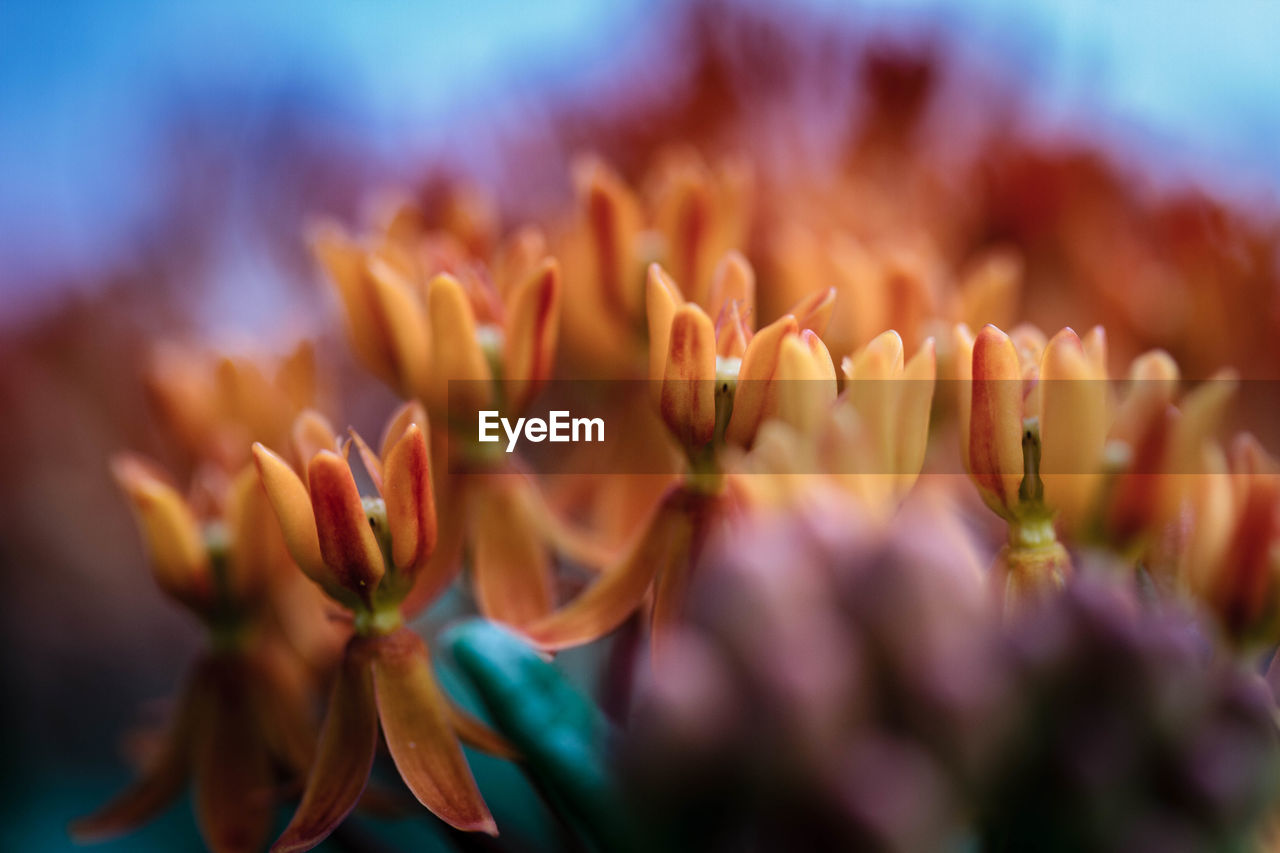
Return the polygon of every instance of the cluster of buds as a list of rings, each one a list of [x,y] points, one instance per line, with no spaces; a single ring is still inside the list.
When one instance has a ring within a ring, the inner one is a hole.
[[[661,263],[684,287],[689,298],[699,304],[709,304],[717,267],[725,253],[745,246],[752,212],[753,181],[746,167],[732,160],[710,167],[694,151],[684,149],[671,151],[656,163],[646,181],[647,193],[637,192],[600,159],[588,158],[578,161],[573,172],[578,200],[575,218],[568,225],[559,250],[565,267],[567,293],[565,320],[568,360],[579,376],[600,377],[600,365],[618,366],[624,376],[640,371],[646,349],[646,271],[651,263]]]
[[[1109,383],[1105,334],[1098,326],[1082,339],[1068,327],[1047,340],[1038,330],[1023,325],[1009,334],[987,325],[975,336],[962,324],[955,333],[961,446],[964,464],[986,505],[1008,523],[1009,537],[995,568],[1001,594],[1012,603],[1062,585],[1072,565],[1059,534],[1074,542],[1093,537],[1112,547],[1142,556],[1165,527],[1174,521],[1192,488],[1197,458],[1219,421],[1233,386],[1227,379],[1211,381],[1176,403],[1178,373],[1168,355],[1153,351],[1134,360],[1128,391],[1117,404]]]
[[[71,833],[80,840],[109,837],[133,829],[159,813],[193,780],[198,821],[206,844],[217,852],[260,848],[271,828],[275,806],[288,786],[305,777],[313,759],[315,728],[310,705],[318,669],[328,664],[336,643],[316,600],[291,582],[295,576],[257,475],[250,464],[229,481],[215,469],[203,468],[188,499],[154,462],[126,453],[113,460],[113,473],[132,505],[148,551],[156,583],[166,595],[196,615],[208,630],[209,648],[193,666],[166,731],[147,760],[138,781],[100,811],[73,824]]]
[[[497,831],[463,755],[459,737],[501,754],[507,751],[500,738],[450,703],[434,678],[425,644],[404,625],[404,617],[439,593],[450,578],[432,574],[431,557],[436,546],[437,524],[423,409],[408,403],[389,421],[377,455],[355,433],[342,447],[328,425],[315,413],[304,413],[295,428],[296,452],[305,463],[305,482],[283,458],[257,443],[254,447],[255,461],[293,560],[328,596],[350,612],[354,635],[347,645],[333,685],[313,764],[299,808],[274,849],[307,850],[328,835],[356,805],[371,772],[381,730],[402,779],[422,804],[447,823],[464,830]],[[348,460],[353,443],[376,493],[362,498]]]
[[[586,643],[618,627],[654,590],[651,619],[655,648],[663,634],[679,619],[689,579],[709,535],[733,514],[739,496],[726,486],[721,453],[727,447],[750,448],[763,424],[778,421],[804,429],[817,428],[836,398],[836,377],[831,357],[819,335],[830,309],[833,293],[819,290],[782,317],[756,332],[748,323],[755,301],[755,275],[743,257],[732,252],[720,261],[712,277],[705,307],[685,298],[677,282],[656,264],[649,268],[647,300],[650,329],[650,373],[663,421],[688,458],[686,476],[670,487],[633,545],[589,588],[562,609],[525,629],[528,637],[541,648],[558,649]]]

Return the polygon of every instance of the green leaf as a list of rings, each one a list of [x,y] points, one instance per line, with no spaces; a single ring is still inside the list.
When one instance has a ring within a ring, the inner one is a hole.
[[[557,668],[515,635],[496,624],[477,619],[449,630],[444,640],[464,676],[474,685],[496,727],[522,753],[524,769],[578,830],[600,851],[632,851],[643,847],[621,797],[607,757],[616,732],[594,703],[569,683]]]

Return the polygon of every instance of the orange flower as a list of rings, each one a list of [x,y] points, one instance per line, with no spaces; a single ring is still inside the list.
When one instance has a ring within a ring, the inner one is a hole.
[[[200,502],[210,504],[205,523],[154,464],[134,455],[119,455],[113,462],[114,474],[131,501],[148,549],[157,583],[170,596],[197,614],[210,629],[213,649],[201,657],[181,693],[176,714],[137,782],[105,808],[72,824],[72,835],[82,841],[108,838],[133,829],[162,811],[193,778],[197,819],[206,844],[214,851],[257,849],[265,842],[281,792],[279,782],[303,779],[311,761],[316,732],[309,712],[310,682],[271,611],[275,581],[288,561],[254,469],[249,466],[223,489],[216,473],[197,492]]]
[[[536,230],[517,231],[496,254],[494,281],[445,234],[422,231],[395,220],[365,248],[330,228],[317,235],[315,245],[342,297],[353,347],[367,367],[403,396],[420,398],[447,430],[436,443],[437,452],[448,455],[449,464],[436,473],[435,487],[442,495],[445,537],[428,572],[436,576],[452,575],[465,548],[470,549],[476,598],[485,616],[519,626],[548,613],[553,605],[552,542],[568,539],[542,501],[533,484],[493,445],[479,444],[475,433],[476,411],[490,407],[509,415],[524,407],[551,375],[558,335],[561,286],[558,263],[545,255],[545,242]]]
[[[763,426],[752,451],[742,460],[739,481],[754,503],[784,506],[816,496],[819,501],[828,499],[831,487],[859,499],[861,506],[879,518],[893,513],[915,482],[925,459],[936,370],[933,340],[928,338],[911,360],[905,362],[902,341],[895,331],[886,331],[842,363],[847,385],[837,402],[823,413],[817,427],[807,433],[779,420]]]
[[[1175,518],[1191,486],[1179,472],[1195,466],[1201,447],[1220,418],[1234,384],[1219,378],[1183,398],[1180,409],[1174,408],[1178,371],[1168,354],[1151,352],[1134,361],[1129,390],[1117,407],[1112,402],[1106,367],[1105,338],[1100,326],[1082,340],[1068,327],[1047,341],[1035,328],[1019,327],[1011,336],[989,325],[974,338],[963,324],[957,328],[957,364],[961,378],[959,406],[963,463],[987,505],[1009,523],[1009,541],[996,563],[1008,576],[1009,589],[1059,585],[1071,564],[1054,527],[1077,537],[1096,529],[1108,544],[1125,549],[1142,544]]]
[[[1265,645],[1273,645],[1280,634],[1280,465],[1247,433],[1236,440],[1229,461],[1219,446],[1209,442],[1204,448],[1205,471],[1190,498],[1189,517],[1180,546],[1180,575],[1188,590],[1207,606],[1231,644],[1250,653]]]
[[[686,299],[675,281],[657,264],[650,267],[647,290],[650,337],[650,377],[657,385],[661,413],[670,430],[696,464],[714,458],[717,444],[749,447],[762,423],[773,418],[808,425],[836,399],[835,370],[829,353],[819,336],[830,313],[834,292],[822,289],[802,300],[792,311],[755,333],[746,321],[754,300],[754,275],[744,258],[731,252],[718,265],[706,307],[718,317],[714,325],[707,309]]]
[[[286,356],[275,361],[210,354],[175,346],[163,346],[156,349],[147,376],[147,389],[150,400],[168,434],[191,459],[212,461],[231,473],[248,463],[248,447],[255,440],[273,443],[286,440],[291,423],[300,411],[316,404],[321,395],[313,346],[305,340]]]
[[[754,299],[754,276],[743,258],[732,252],[716,268],[708,301],[720,318],[718,329],[701,306],[685,300],[677,284],[656,264],[650,267],[647,295],[650,328],[651,370],[663,419],[688,456],[689,468],[685,479],[669,488],[631,546],[575,601],[522,629],[532,642],[546,649],[561,649],[586,643],[613,630],[641,605],[653,587],[652,636],[656,652],[682,608],[688,579],[712,530],[731,515],[740,496],[723,479],[721,451],[727,446],[749,447],[762,424],[777,418],[805,430],[819,423],[837,395],[834,366],[814,327],[821,328],[830,306],[831,292],[823,290],[801,303],[794,311],[756,333],[747,325],[743,308]]]
[[[725,162],[713,168],[688,149],[671,150],[658,159],[645,183],[653,189],[649,198],[643,198],[599,158],[584,158],[574,165],[574,180],[578,197],[577,215],[557,247],[565,264],[567,293],[565,322],[567,352],[578,376],[635,376],[635,367],[643,363],[645,344],[645,271],[650,263],[660,262],[683,283],[691,300],[704,305],[713,286],[714,268],[727,251],[745,248],[752,207],[753,183],[750,173],[738,162]]]
[[[348,645],[330,699],[315,762],[297,813],[274,848],[278,850],[307,850],[328,835],[354,807],[367,782],[381,729],[402,778],[421,803],[452,827],[496,834],[496,827],[462,754],[459,737],[499,754],[507,749],[498,737],[450,703],[435,681],[424,643],[402,623],[409,600],[430,601],[452,578],[430,560],[438,538],[424,411],[415,402],[403,406],[389,422],[377,455],[355,433],[341,449],[333,432],[320,416],[306,412],[295,425],[295,444],[305,464],[305,481],[282,458],[258,443],[253,448],[255,461],[290,550],[299,567],[331,597],[352,612],[356,635]],[[377,494],[362,498],[347,458],[354,444]]]
[[[542,250],[543,240],[534,232],[518,232],[503,250],[499,277],[496,282],[450,242],[449,235],[391,230],[368,238],[366,247],[352,240],[334,226],[325,226],[314,237],[315,250],[341,296],[352,347],[365,366],[404,398],[420,398],[440,418],[448,410],[450,381],[463,404],[472,410],[489,405],[512,412],[521,408],[550,376],[559,333],[560,266]]]

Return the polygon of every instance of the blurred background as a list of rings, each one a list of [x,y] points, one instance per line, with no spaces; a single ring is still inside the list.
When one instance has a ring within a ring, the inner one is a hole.
[[[1001,224],[1000,211],[1065,193],[1077,182],[1120,187],[1150,221],[1166,216],[1195,241],[1201,221],[1243,218],[1261,245],[1275,246],[1280,159],[1280,4],[1266,0],[1108,3],[1103,0],[899,0],[701,3],[564,0],[548,3],[214,2],[4,0],[0,12],[0,454],[6,488],[0,496],[0,561],[5,774],[0,849],[64,850],[66,820],[99,802],[127,777],[117,745],[147,702],[167,695],[200,641],[198,628],[154,591],[127,511],[107,476],[106,456],[120,448],[156,445],[141,378],[151,338],[277,350],[303,335],[329,335],[330,310],[302,238],[307,223],[324,214],[354,222],[378,191],[403,188],[427,199],[456,179],[493,191],[503,224],[560,211],[569,199],[568,160],[582,151],[600,151],[634,176],[661,140],[727,149],[731,137],[778,158],[845,145],[850,130],[900,110],[928,115],[921,145],[932,164],[971,169],[955,185],[983,187],[973,219],[1008,240],[1034,237]],[[181,848],[193,837],[184,812],[159,829],[102,849]]]

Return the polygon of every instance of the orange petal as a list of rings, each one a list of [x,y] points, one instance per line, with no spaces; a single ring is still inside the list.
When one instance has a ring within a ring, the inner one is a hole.
[[[959,324],[954,328],[953,345],[953,373],[957,388],[957,417],[961,443],[961,456],[965,471],[971,471],[969,458],[972,392],[972,367],[975,339],[969,327],[964,324]]]
[[[497,253],[493,266],[494,278],[501,296],[506,299],[513,290],[527,279],[534,270],[549,255],[546,235],[537,227],[525,225],[519,228],[503,242]]]
[[[718,263],[713,274],[707,306],[709,316],[717,318],[727,304],[736,302],[742,315],[749,318],[754,314],[756,283],[754,272],[748,260],[739,251],[731,250]]]
[[[507,398],[513,410],[519,410],[551,376],[558,337],[560,292],[560,268],[556,260],[548,258],[517,288],[508,301],[508,314],[505,329],[503,360]]]
[[[847,398],[859,415],[874,462],[874,473],[897,473],[895,449],[901,436],[899,421],[898,401],[903,390],[904,350],[901,338],[896,331],[890,330],[878,335],[864,347],[843,361],[843,371],[847,380],[846,389]]]
[[[488,754],[505,759],[514,759],[518,757],[518,753],[508,741],[483,722],[458,706],[451,698],[446,697],[446,705],[450,726],[461,741]]]
[[[372,309],[390,355],[396,380],[394,389],[405,397],[421,390],[429,365],[429,330],[422,306],[408,282],[386,261],[375,256],[369,260],[368,271],[371,280]]]
[[[119,454],[112,459],[112,470],[115,478],[130,500],[140,530],[144,539],[154,575],[161,588],[178,600],[198,609],[210,604],[213,593],[209,571],[208,554],[196,520],[182,496],[170,485],[159,477],[156,467],[140,457],[129,454]]]
[[[959,319],[969,327],[980,327],[987,324],[1006,326],[1015,321],[1023,277],[1023,262],[1020,254],[1012,250],[994,250],[987,254],[967,272],[959,286]]]
[[[641,605],[656,575],[689,558],[693,533],[693,523],[688,512],[687,497],[683,491],[673,490],[665,498],[639,538],[618,563],[605,569],[600,578],[567,606],[525,629],[523,633],[535,645],[547,650],[557,650],[585,644],[614,630]]]
[[[715,405],[714,382],[716,374],[714,329],[708,316],[697,305],[687,304],[677,309],[672,322],[668,357],[661,390],[661,409],[665,422],[679,440],[688,448],[701,447],[712,439],[715,429]]]
[[[803,298],[786,313],[795,317],[800,329],[809,329],[820,335],[824,334],[833,312],[837,296],[837,291],[833,286],[825,289],[816,291]]]
[[[275,808],[271,760],[260,732],[254,726],[255,718],[244,670],[237,659],[209,661],[211,694],[206,709],[207,717],[194,733],[192,748],[194,787],[193,795],[197,821],[207,848],[218,853],[250,853],[261,850],[271,830]]]
[[[404,627],[391,634],[372,641],[374,682],[379,717],[388,747],[401,777],[420,802],[441,820],[458,829],[497,835],[497,827],[477,788],[457,738],[450,724],[448,701],[436,682],[424,645],[418,636]]]
[[[377,540],[368,520],[359,492],[347,463],[342,457],[331,451],[322,451],[311,460],[308,469],[311,502],[319,538],[320,552],[338,584],[367,603],[371,602],[374,591],[385,570],[382,554]]]
[[[718,357],[741,359],[753,335],[743,311],[743,307],[738,301],[731,301],[724,306],[716,317],[715,335]]]
[[[726,441],[744,447],[749,446],[761,422],[772,414],[775,403],[776,388],[772,386],[771,381],[777,368],[780,349],[785,338],[798,332],[799,326],[794,316],[786,315],[757,332],[747,346],[739,371],[732,411],[726,433]]]
[[[382,494],[384,478],[384,469],[381,458],[376,454],[354,428],[349,428],[348,432],[350,441],[356,448],[361,461],[376,491]]]
[[[301,802],[285,831],[272,847],[273,853],[291,853],[309,849],[317,845],[335,829],[356,805],[368,781],[378,744],[378,719],[371,664],[364,645],[367,641],[356,639],[349,646],[332,688],[316,754]]]
[[[1102,459],[1110,419],[1107,410],[1107,382],[1097,377],[1080,340],[1070,328],[1065,328],[1050,340],[1044,351],[1040,373],[1041,404],[1040,421],[1041,449],[1041,471],[1046,503],[1059,513],[1066,528],[1071,529],[1082,522],[1093,505],[1096,492],[1101,483]]]
[[[676,311],[685,301],[677,283],[656,263],[649,266],[646,287],[646,304],[649,335],[650,379],[659,383],[665,375],[669,346],[671,326]]]
[[[301,479],[283,459],[258,442],[253,447],[254,460],[267,495],[274,511],[290,555],[303,572],[329,595],[340,602],[351,603],[355,601],[323,559],[314,512],[310,497]]]
[[[936,375],[936,360],[934,339],[927,338],[916,354],[905,366],[903,376],[903,386],[899,402],[898,423],[899,435],[896,471],[900,476],[903,487],[908,487],[914,482],[922,467],[927,449],[930,418]]]
[[[656,228],[666,239],[666,260],[676,279],[684,283],[692,301],[700,304],[705,300],[709,281],[704,272],[712,259],[710,255],[714,212],[709,176],[700,164],[689,164],[672,174],[670,184],[657,200],[654,218]]]
[[[397,370],[374,305],[373,284],[368,272],[366,251],[334,225],[327,224],[320,227],[311,239],[313,250],[335,286],[344,308],[348,335],[357,356],[367,369],[394,388],[398,383]]]
[[[392,543],[392,557],[397,570],[412,578],[427,562],[435,548],[437,537],[437,525],[427,443],[421,428],[413,423],[387,456],[385,487],[383,491]]]
[[[292,439],[295,450],[301,463],[305,465],[321,450],[337,450],[339,445],[336,435],[328,420],[316,411],[308,409],[299,414],[292,427]]]
[[[450,496],[436,505],[438,539],[433,552],[426,565],[420,569],[413,585],[400,608],[405,619],[409,620],[437,598],[443,590],[456,576],[461,567],[463,546],[466,532],[464,505],[465,501],[464,491],[459,478],[447,478],[441,481],[441,494]]]
[[[247,601],[252,594],[263,589],[276,573],[282,561],[287,564],[278,522],[275,517],[255,466],[251,464],[245,466],[232,483],[227,499],[224,515],[228,534],[228,557],[226,567],[226,586],[233,597],[241,601]]]
[[[804,432],[812,432],[822,423],[837,395],[835,370],[829,353],[819,337],[807,328],[798,335],[787,336],[783,341],[773,382],[777,387],[777,417]]]
[[[411,425],[416,424],[421,428],[424,434],[430,434],[428,414],[418,401],[410,401],[401,405],[393,414],[389,420],[382,436],[379,449],[379,455],[382,460],[386,460],[391,450],[400,440]]]
[[[635,243],[641,227],[641,215],[637,199],[621,179],[599,160],[591,159],[576,164],[575,177],[593,255],[595,277],[609,307],[628,318],[639,316],[641,293],[638,287]]]
[[[468,497],[468,519],[474,589],[480,611],[489,618],[519,627],[546,616],[553,607],[553,583],[548,549],[530,499],[531,482],[515,475],[500,475],[472,483]]]
[[[151,759],[136,782],[106,805],[91,815],[74,821],[69,832],[77,843],[103,841],[131,831],[157,815],[176,799],[187,783],[191,764],[190,745],[198,714],[202,713],[209,698],[197,670],[195,676],[183,691],[178,709],[156,753]]]
[[[974,344],[969,442],[970,472],[985,502],[998,514],[1007,515],[1018,500],[1017,493],[1023,474],[1022,431],[1022,374],[1017,351],[1009,336],[989,324],[980,331]]]

